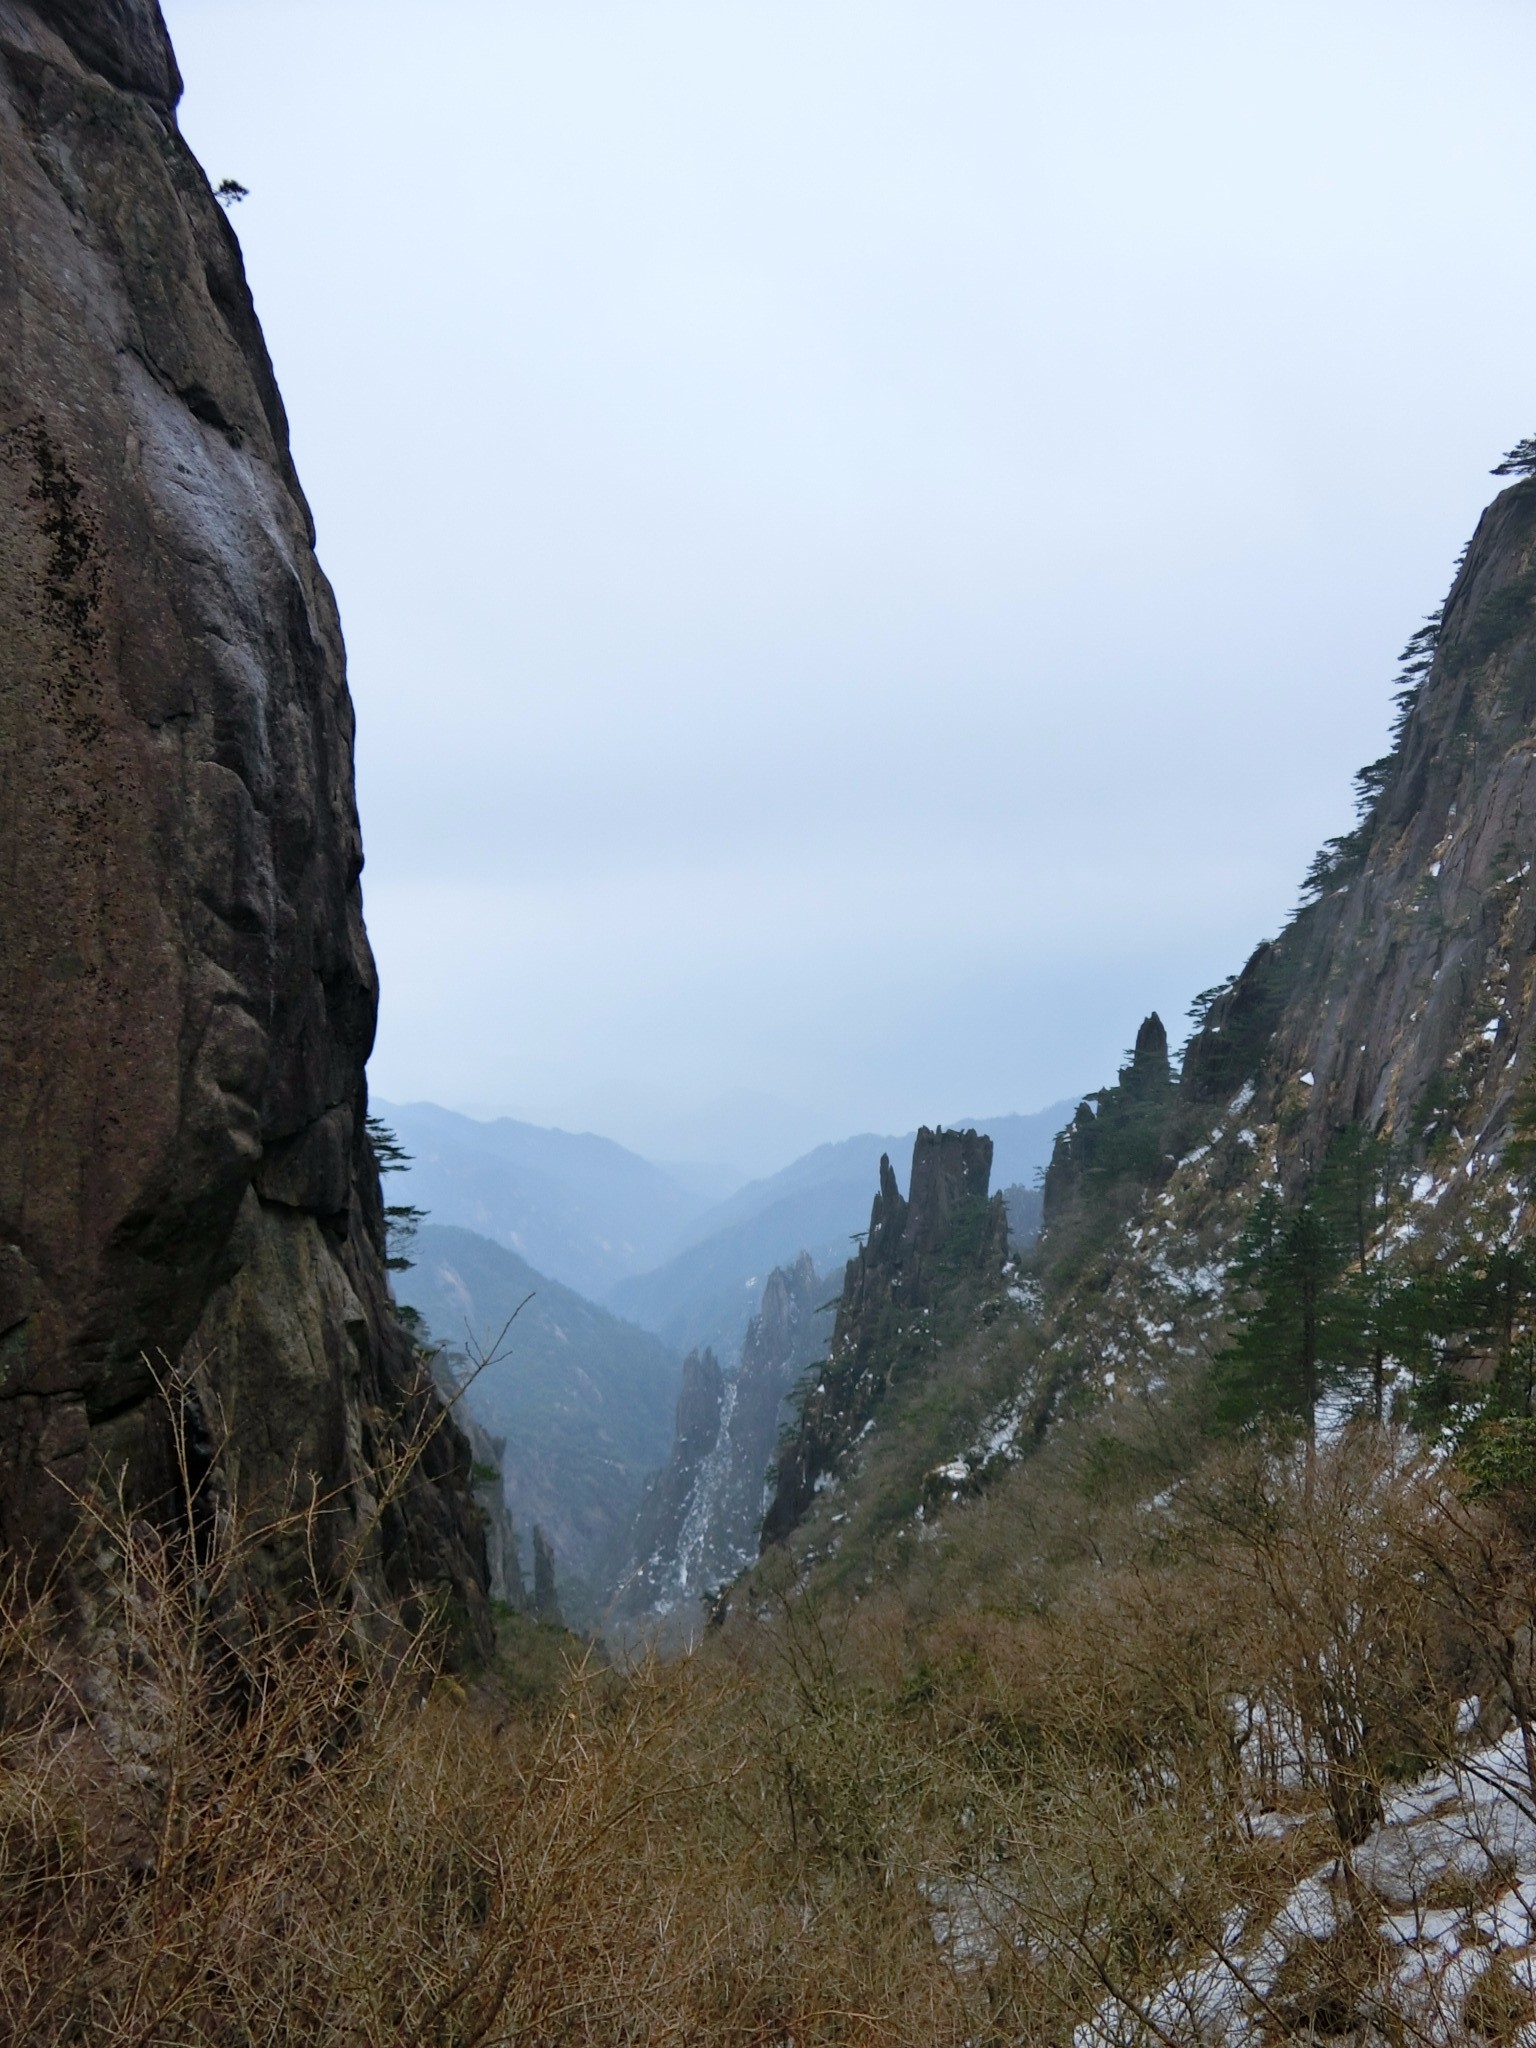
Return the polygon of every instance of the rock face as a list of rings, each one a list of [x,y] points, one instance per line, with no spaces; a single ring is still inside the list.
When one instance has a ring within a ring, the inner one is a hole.
[[[200,1435],[244,1500],[277,1505],[293,1473],[328,1499],[324,1533],[334,1555],[355,1539],[379,1593],[434,1588],[483,1639],[485,1550],[462,1437],[441,1428],[405,1493],[381,1506],[368,1474],[431,1416],[435,1400],[392,1316],[381,1262],[382,1208],[363,1118],[377,986],[362,919],[349,700],[339,624],[288,449],[286,422],[229,223],[174,124],[179,77],[155,0],[0,3],[0,634],[0,1538],[46,1558],[69,1534],[70,1497],[103,1461],[125,1470],[131,1495],[147,1505],[172,1484],[157,1376],[182,1375]]]
[[[909,1200],[903,1198],[888,1156],[882,1158],[868,1236],[847,1268],[828,1361],[817,1384],[805,1395],[794,1436],[781,1449],[762,1533],[763,1549],[789,1535],[814,1500],[819,1484],[834,1476],[895,1377],[922,1364],[931,1348],[926,1322],[934,1306],[959,1287],[1000,1288],[1008,1249],[1008,1218],[1002,1195],[988,1198],[993,1144],[984,1134],[923,1129],[915,1139]]]
[[[1117,1085],[1090,1099],[1058,1142],[1046,1183],[1044,1248],[1049,1269],[1072,1280],[1085,1257],[1107,1251],[1148,1190],[1200,1183],[1217,1224],[1223,1207],[1240,1220],[1246,1197],[1271,1172],[1290,1198],[1304,1192],[1339,1133],[1354,1125],[1391,1139],[1401,1158],[1424,1165],[1425,1192],[1445,1217],[1495,1168],[1518,1102],[1536,1075],[1536,478],[1506,489],[1484,512],[1442,610],[1411,644],[1394,751],[1360,774],[1361,823],[1325,849],[1311,872],[1308,901],[1276,939],[1259,945],[1240,974],[1211,995],[1176,1080],[1168,1072],[1166,1037],[1150,1018]],[[1126,1271],[1137,1265],[1120,1247],[1113,1255]]]
[[[535,1523],[533,1531],[533,1577],[532,1612],[538,1620],[555,1625],[564,1625],[559,1601],[554,1554],[540,1526]]]
[[[703,1620],[699,1601],[755,1559],[767,1492],[765,1478],[774,1457],[794,1387],[825,1345],[829,1322],[819,1298],[824,1286],[808,1253],[773,1271],[765,1283],[760,1310],[748,1328],[738,1372],[727,1379],[708,1350],[687,1360],[673,1455],[651,1486],[637,1520],[632,1567],[617,1606],[622,1619],[681,1617],[692,1627]]]
[[[814,1361],[824,1355],[834,1322],[825,1298],[827,1287],[807,1253],[789,1268],[774,1270],[765,1286],[762,1305],[746,1336],[729,1425],[732,1456],[723,1498],[730,1511],[717,1522],[717,1553],[730,1556],[733,1571],[755,1557],[768,1496],[766,1475],[772,1467],[796,1387]]]
[[[706,1491],[725,1422],[734,1403],[734,1385],[729,1389],[713,1350],[691,1350],[684,1360],[682,1384],[677,1406],[675,1440],[667,1463],[649,1485],[635,1521],[634,1554],[638,1562],[622,1586],[618,1605],[625,1613],[666,1601],[669,1592],[686,1599],[689,1587],[689,1562],[684,1551],[697,1551],[689,1526],[703,1484]],[[704,1590],[696,1581],[693,1592]]]
[[[484,1518],[487,1550],[488,1589],[491,1599],[518,1611],[527,1611],[530,1597],[524,1582],[516,1524],[507,1499],[502,1463],[506,1448],[504,1439],[492,1436],[466,1415],[461,1422],[473,1459],[473,1497]]]
[[[1262,947],[1211,1013],[1188,1065],[1189,1083],[1222,1100],[1224,1040],[1243,1046],[1273,1024],[1264,1079],[1285,1128],[1282,1156],[1288,1176],[1310,1171],[1333,1129],[1357,1120],[1429,1141],[1455,1131],[1469,1153],[1499,1140],[1536,1045],[1536,650],[1536,479],[1504,491],[1484,512],[1436,626],[1419,641],[1427,672],[1408,698],[1395,754],[1363,773],[1367,808],[1359,831],[1330,847],[1313,874],[1317,900],[1273,946]]]

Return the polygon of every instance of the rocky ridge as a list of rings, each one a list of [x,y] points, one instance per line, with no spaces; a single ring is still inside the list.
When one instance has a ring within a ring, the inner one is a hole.
[[[6,1548],[47,1562],[69,1541],[75,1495],[103,1471],[123,1474],[131,1503],[148,1510],[177,1491],[165,1389],[223,1484],[257,1513],[276,1514],[298,1492],[318,1502],[323,1565],[362,1558],[356,1586],[372,1600],[446,1601],[466,1642],[487,1644],[484,1528],[470,1497],[469,1455],[394,1320],[383,1267],[381,1194],[363,1120],[378,989],[362,918],[350,703],[337,613],[290,456],[286,421],[230,224],[175,125],[180,79],[155,0],[7,0],[0,7],[0,170],[7,202],[0,284],[0,590],[6,622],[0,706],[0,1529]],[[375,1474],[426,1438],[410,1479],[383,1496]],[[294,1561],[277,1545],[268,1560],[275,1584]]]
[[[1180,1493],[1179,1461],[1233,1337],[1255,1310],[1250,1234],[1266,1203],[1283,1219],[1318,1199],[1331,1164],[1352,1139],[1378,1149],[1381,1179],[1364,1206],[1360,1251],[1386,1291],[1416,1282],[1434,1289],[1457,1261],[1518,1275],[1530,1255],[1536,1036],[1536,480],[1506,489],[1484,513],[1442,608],[1410,645],[1393,751],[1361,772],[1359,822],[1318,857],[1296,916],[1227,983],[1198,1001],[1194,1033],[1175,1066],[1159,1019],[1148,1017],[1115,1084],[1086,1101],[1059,1139],[1046,1182],[1044,1236],[992,1329],[1011,1359],[1009,1392],[932,1472],[926,1494],[886,1546],[884,1571],[942,1552],[976,1498],[1021,1480],[1036,1451],[1072,1431],[1125,1474],[1159,1442],[1170,1452],[1135,1511],[1153,1519]],[[1299,1874],[1277,1905],[1233,1911],[1210,1944],[1168,1958],[1166,1982],[1134,1997],[1111,1997],[1076,2034],[1081,2048],[1150,2037],[1169,2043],[1250,2044],[1288,2034],[1433,2040],[1526,2039],[1536,2019],[1536,1855],[1528,1746],[1509,1726],[1505,1700],[1462,1700],[1459,1743],[1439,1770],[1386,1787],[1375,1822]],[[1006,1919],[981,1868],[966,1895],[936,1892],[935,1930],[963,1968],[966,1941],[994,1942]],[[1453,1326],[1429,1347],[1456,1400],[1487,1392],[1493,1361]],[[1254,1802],[1243,1823],[1257,1841],[1310,1826],[1304,1757],[1291,1792]],[[1387,1345],[1385,1410],[1418,1418],[1427,1361]],[[1369,1385],[1343,1380],[1315,1416],[1320,1441],[1347,1443],[1350,1416],[1372,1414]],[[809,1554],[829,1556],[853,1502],[840,1496],[836,1515],[816,1507]],[[1506,1348],[1517,1365],[1530,1341],[1531,1311],[1511,1298]],[[1495,1444],[1524,1445],[1530,1400],[1495,1423]],[[1528,1659],[1528,1607],[1511,1639]]]
[[[703,1621],[702,1600],[755,1559],[766,1500],[766,1481],[795,1388],[827,1342],[828,1322],[823,1287],[808,1253],[789,1265],[773,1269],[764,1286],[760,1308],[749,1326],[736,1372],[727,1378],[708,1349],[686,1360],[674,1447],[667,1465],[652,1483],[637,1518],[632,1565],[615,1607],[621,1619],[664,1624],[681,1615],[687,1634]]]
[[[1505,1156],[1524,1127],[1536,1070],[1536,480],[1509,487],[1484,512],[1442,609],[1411,644],[1394,751],[1361,773],[1361,820],[1314,864],[1306,902],[1278,938],[1260,945],[1239,974],[1204,998],[1177,1074],[1143,1041],[1116,1086],[1086,1103],[1059,1140],[1046,1183],[1045,1229],[1037,1264],[1043,1290],[1042,1350],[1016,1411],[1033,1417],[1044,1389],[1085,1386],[1109,1404],[1157,1392],[1210,1360],[1232,1326],[1232,1258],[1262,1194],[1292,1205],[1306,1195],[1342,1133],[1361,1128],[1390,1147],[1398,1185],[1379,1249],[1391,1262],[1425,1264],[1461,1233],[1514,1246],[1530,1231],[1529,1191]],[[1010,1416],[1000,1413],[988,1430],[995,1458],[1013,1454]]]
[[[984,1134],[923,1128],[914,1145],[909,1197],[903,1198],[888,1156],[883,1157],[868,1233],[846,1271],[827,1363],[804,1394],[792,1431],[781,1446],[762,1532],[763,1549],[788,1538],[824,1487],[840,1473],[895,1382],[923,1370],[938,1349],[931,1319],[936,1307],[961,1292],[998,1294],[1008,1258],[1008,1218],[1002,1195],[989,1196],[992,1144]]]

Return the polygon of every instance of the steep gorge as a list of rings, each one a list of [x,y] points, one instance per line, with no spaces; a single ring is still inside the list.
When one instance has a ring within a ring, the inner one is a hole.
[[[735,1371],[727,1379],[710,1349],[689,1354],[677,1413],[675,1441],[667,1464],[652,1480],[636,1519],[632,1561],[616,1605],[621,1622],[662,1629],[666,1639],[688,1640],[703,1622],[703,1602],[743,1569],[757,1553],[769,1481],[797,1385],[825,1348],[830,1328],[824,1285],[808,1252],[769,1273]]]

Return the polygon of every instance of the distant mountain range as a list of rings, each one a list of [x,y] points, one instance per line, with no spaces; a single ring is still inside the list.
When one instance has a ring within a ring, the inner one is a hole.
[[[673,1173],[606,1139],[551,1130],[506,1119],[486,1124],[430,1104],[398,1105],[374,1105],[414,1160],[408,1173],[391,1182],[391,1197],[416,1203],[439,1225],[457,1225],[509,1247],[538,1270],[661,1337],[680,1354],[695,1345],[710,1345],[731,1370],[770,1271],[807,1251],[836,1288],[856,1236],[867,1226],[881,1155],[889,1153],[904,1186],[915,1134],[862,1135],[818,1147],[784,1169],[713,1203]],[[1033,1114],[966,1119],[994,1139],[993,1187],[1032,1186],[1074,1104],[1065,1101]]]
[[[543,1274],[598,1301],[616,1281],[662,1262],[689,1238],[691,1226],[704,1224],[714,1205],[709,1195],[606,1138],[545,1128],[508,1119],[482,1122],[429,1103],[397,1104],[376,1100],[372,1108],[392,1129],[413,1161],[407,1173],[389,1181],[390,1200],[408,1200],[427,1212],[434,1224],[459,1226],[506,1246]]]
[[[416,1233],[410,1268],[394,1275],[396,1298],[418,1310],[434,1339],[471,1359],[485,1354],[505,1330],[497,1358],[474,1382],[465,1399],[474,1417],[493,1437],[503,1438],[506,1491],[528,1558],[527,1525],[538,1521],[552,1543],[567,1620],[594,1624],[627,1553],[632,1522],[647,1479],[669,1454],[682,1363],[656,1336],[618,1318],[535,1270],[519,1254],[465,1229],[427,1223]]]
[[[699,1220],[682,1248],[651,1270],[617,1282],[604,1297],[617,1312],[660,1335],[679,1350],[709,1344],[726,1364],[733,1364],[770,1272],[808,1251],[819,1271],[831,1275],[829,1291],[835,1294],[858,1235],[867,1227],[882,1154],[889,1154],[904,1190],[916,1133],[899,1136],[863,1135],[820,1147],[777,1174],[746,1186]],[[1049,1160],[1054,1137],[1076,1105],[1062,1102],[1038,1113],[965,1120],[994,1139],[993,1188],[1031,1187]]]

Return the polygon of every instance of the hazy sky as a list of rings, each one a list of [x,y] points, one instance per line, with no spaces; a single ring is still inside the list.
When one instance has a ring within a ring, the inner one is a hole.
[[[1039,1104],[1107,1079],[1147,1007],[1181,1028],[1186,1004],[1284,919],[1316,844],[1349,824],[1351,773],[1383,748],[1396,650],[1441,595],[1504,448],[1535,429],[1536,10],[1528,0],[1164,0],[415,0],[167,0],[188,89],[182,121],[210,173],[251,187],[236,216],[350,643],[370,926],[384,981],[377,1091],[597,1127],[660,1152],[789,1154],[816,1137]]]

